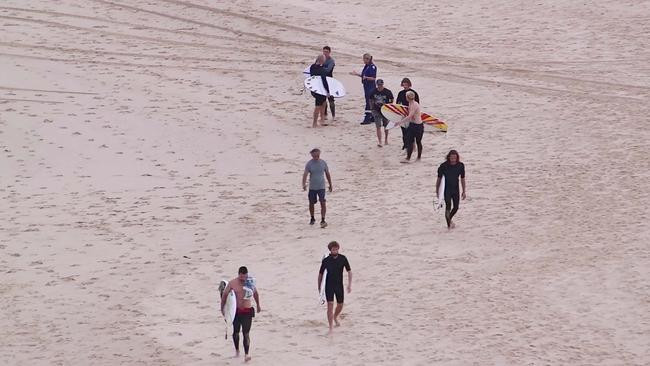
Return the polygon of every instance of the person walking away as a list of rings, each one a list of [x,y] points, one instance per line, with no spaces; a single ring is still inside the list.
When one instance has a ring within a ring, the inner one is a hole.
[[[398,94],[396,100],[396,104],[399,104],[407,106],[409,105],[405,94],[409,91],[413,91],[415,95],[415,101],[419,103],[420,102],[418,93],[412,89],[411,90],[412,84],[409,78],[403,78],[401,82],[402,89]],[[408,126],[401,126],[402,133],[402,137],[403,143],[402,150],[406,149],[407,141],[407,135],[406,131]]]
[[[239,334],[241,329],[243,337],[243,343],[245,355],[245,362],[251,361],[250,350],[250,332],[252,324],[252,319],[255,315],[255,310],[252,305],[253,298],[257,307],[257,314],[262,311],[260,304],[259,294],[253,280],[249,281],[248,271],[247,267],[243,266],[238,269],[238,276],[230,281],[223,292],[221,300],[221,311],[223,315],[227,297],[231,290],[234,290],[236,298],[237,308],[233,324],[233,334],[232,336],[237,358],[240,354],[239,347]]]
[[[326,162],[320,158],[321,149],[315,148],[310,151],[312,159],[308,161],[305,167],[302,180],[302,184],[303,190],[307,190],[307,178],[309,175],[309,190],[308,194],[309,204],[309,211],[311,216],[310,225],[314,225],[315,223],[314,211],[316,202],[320,202],[321,212],[321,220],[320,224],[321,228],[325,228],[328,225],[325,219],[326,212],[325,185],[325,177],[329,185],[329,192],[332,192],[333,187],[330,173]]]
[[[324,125],[324,110],[326,101],[329,96],[329,86],[327,82],[326,75],[327,73],[324,67],[325,56],[321,54],[316,59],[315,63],[311,65],[310,70],[310,76],[320,76],[323,84],[327,92],[327,95],[321,95],[316,93],[312,91],[311,94],[315,99],[315,106],[313,114],[313,122],[312,127],[315,128],[319,126],[317,122],[319,115],[321,119],[321,125]]]
[[[362,125],[369,124],[373,123],[371,107],[372,104],[370,94],[375,87],[375,81],[377,73],[377,69],[373,62],[373,57],[367,53],[363,55],[364,67],[361,73],[355,72],[357,71],[352,71],[351,74],[357,76],[361,77],[362,84],[364,89],[364,96],[366,101],[364,118],[361,123]]]
[[[325,61],[323,66],[326,72],[326,76],[333,78],[333,70],[335,66],[335,60],[331,56],[331,48],[328,46],[324,46],[322,50],[323,54],[325,57]],[[328,98],[328,100],[332,117],[332,120],[336,120],[335,105],[335,98],[331,94]],[[327,108],[327,104],[325,104],[324,109],[324,120],[327,120],[328,114]]]
[[[385,137],[384,143],[388,146],[388,137],[389,131],[385,129],[388,123],[388,119],[382,115],[381,108],[384,104],[393,102],[393,95],[391,91],[384,87],[384,81],[381,79],[376,79],[376,88],[371,92],[372,108],[372,113],[376,127],[376,130],[378,142],[378,147],[382,147],[382,134],[381,130],[383,125]]]
[[[325,285],[325,291],[327,302],[327,315],[329,327],[329,334],[333,333],[333,325],[340,326],[339,317],[343,309],[344,301],[343,269],[347,270],[348,280],[347,292],[351,293],[352,275],[350,265],[347,258],[343,255],[339,253],[340,247],[339,242],[333,241],[327,245],[330,253],[327,257],[323,259],[319,270],[318,279],[318,290],[321,291],[321,285],[324,271],[327,270]],[[336,297],[337,305],[334,311],[334,297]]]
[[[460,198],[465,200],[466,196],[465,165],[460,160],[459,153],[455,150],[451,150],[446,157],[446,161],[439,166],[437,174],[436,187],[436,192],[438,192],[443,175],[445,179],[444,201],[445,199],[445,216],[448,229],[452,229],[456,227],[452,219],[458,211]],[[459,196],[459,177],[461,182],[462,192]]]

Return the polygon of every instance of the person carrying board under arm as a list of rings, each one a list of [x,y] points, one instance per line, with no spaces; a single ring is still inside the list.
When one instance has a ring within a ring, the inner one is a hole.
[[[233,332],[232,336],[236,353],[236,357],[240,355],[239,348],[239,334],[241,329],[243,336],[243,342],[245,354],[245,362],[251,361],[251,357],[249,353],[250,347],[250,339],[249,335],[252,324],[252,319],[255,315],[255,310],[252,305],[252,299],[254,299],[257,306],[257,313],[261,312],[260,300],[258,292],[253,280],[248,275],[248,270],[244,265],[238,269],[238,277],[230,281],[223,292],[221,300],[221,311],[224,315],[227,297],[231,290],[235,292],[237,307],[233,324]]]
[[[459,153],[455,150],[451,150],[446,157],[446,161],[441,164],[438,169],[436,185],[436,192],[438,192],[443,176],[445,180],[444,198],[445,202],[445,216],[448,229],[453,229],[455,225],[452,220],[454,216],[458,211],[460,198],[465,199],[466,195],[465,166],[460,160]],[[459,186],[459,177],[462,188],[462,193],[460,193]]]
[[[315,63],[310,66],[310,76],[320,76],[322,80],[323,85],[328,94],[328,95],[321,95],[314,92],[310,92],[315,99],[315,106],[313,114],[313,122],[312,127],[315,128],[319,126],[317,122],[319,115],[321,119],[321,125],[324,125],[324,111],[329,94],[329,86],[326,79],[327,73],[324,67],[325,59],[325,55],[319,55],[315,61]]]
[[[321,285],[325,269],[327,272],[325,283],[325,291],[327,302],[327,315],[329,327],[329,334],[333,333],[333,325],[340,326],[339,317],[342,311],[344,302],[343,269],[347,269],[348,277],[347,293],[351,293],[352,274],[350,265],[346,257],[339,253],[340,247],[339,242],[333,241],[327,245],[330,253],[327,257],[323,259],[319,270],[318,281],[318,290],[321,291]],[[334,311],[334,297],[336,297],[337,305]]]

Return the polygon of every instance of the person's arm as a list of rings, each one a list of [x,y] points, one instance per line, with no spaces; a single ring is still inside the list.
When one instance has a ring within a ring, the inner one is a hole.
[[[366,75],[362,77],[362,80],[368,80],[375,81],[376,79],[376,68],[373,64],[372,66],[368,68],[368,71]]]
[[[253,295],[255,301],[257,306],[257,311],[258,313],[262,311],[260,304],[259,295],[257,289],[255,289]]]
[[[438,175],[436,182],[435,189],[435,193],[434,193],[437,197],[437,194],[439,190],[441,181],[441,177],[439,176]]]
[[[394,98],[392,93],[393,92],[389,93],[388,103],[393,103]]]
[[[325,96],[329,97],[330,95],[330,91],[329,86],[327,81],[327,77],[324,73],[323,75],[321,75],[322,82],[324,87],[327,92],[327,95]]]
[[[227,297],[230,292],[231,288],[229,283],[224,290],[221,298],[221,302],[220,306],[222,315],[224,314],[224,309],[226,302]]]
[[[462,195],[462,196],[463,201],[466,197],[466,190],[465,173],[465,169],[464,164],[462,165],[461,176]]]
[[[309,174],[307,170],[305,170],[303,174],[302,181],[302,185],[303,191],[306,190],[307,187],[306,184],[308,174]]]
[[[348,287],[347,292],[350,293],[351,291],[352,275],[351,268],[346,256],[344,266],[347,271],[348,277]]]
[[[333,188],[333,186],[331,176],[329,172],[329,170],[328,170],[325,172],[326,176],[329,186],[329,192],[332,192]]]
[[[461,178],[462,194],[462,199],[464,200],[466,197],[466,184],[465,177],[463,177]]]

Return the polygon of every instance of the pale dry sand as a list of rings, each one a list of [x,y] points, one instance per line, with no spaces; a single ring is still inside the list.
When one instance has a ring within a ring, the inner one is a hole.
[[[258,278],[263,310],[252,327],[254,365],[650,365],[650,134],[648,126],[650,86],[650,3],[641,1],[453,2],[396,2],[244,1],[6,0],[0,4],[0,203],[0,365],[237,365],[218,310],[217,281],[234,276],[238,265],[246,264]],[[361,83],[347,72],[361,67],[361,53],[373,52],[381,76],[396,94],[400,78],[410,76],[426,110],[450,122],[448,136],[426,134],[423,162],[407,166],[399,164],[399,132],[391,134],[392,146],[376,149],[373,126],[359,126],[362,98]],[[303,70],[326,43],[332,46],[337,63],[335,74],[348,86],[349,96],[338,101],[338,126],[310,130],[311,97],[299,94]],[[356,276],[341,328],[327,339],[324,309],[317,305],[316,272],[327,241],[339,240]],[[432,212],[434,171],[450,148],[459,149],[468,169],[469,197],[457,217],[458,229],[447,234],[441,214]],[[309,228],[305,193],[299,189],[301,171],[312,146],[319,146],[332,171],[336,191],[329,196],[329,229]]]

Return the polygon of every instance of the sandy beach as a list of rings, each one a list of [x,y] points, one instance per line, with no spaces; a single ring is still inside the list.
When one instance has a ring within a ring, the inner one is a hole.
[[[292,0],[232,2],[200,0],[5,0],[0,3],[0,345],[1,365],[239,365],[219,310],[218,281],[233,278],[244,264],[257,279],[263,311],[255,317],[251,333],[253,365],[454,365],[650,365],[650,13],[650,2],[548,0],[540,2],[459,1],[365,2]],[[448,122],[448,134],[425,133],[422,162],[401,165],[401,132],[392,130],[388,146],[377,148],[374,125],[361,126],[364,99],[360,80],[348,72],[362,69],[362,53],[370,52],[386,87],[397,94],[402,77],[410,77],[423,110]],[[353,292],[347,295],[342,324],[329,338],[324,307],[319,305],[316,283],[320,261],[330,240],[339,241],[354,273]],[[311,129],[312,96],[301,92],[304,68],[312,63],[324,45],[330,45],[337,65],[333,75],[347,87],[348,95],[337,100],[337,122],[323,128]],[[441,212],[432,210],[436,169],[450,149],[457,149],[467,169],[468,194],[456,218],[457,228],[448,232]],[[308,226],[307,194],[301,190],[300,179],[311,148],[319,147],[331,171],[335,190],[328,196],[328,228]]]

